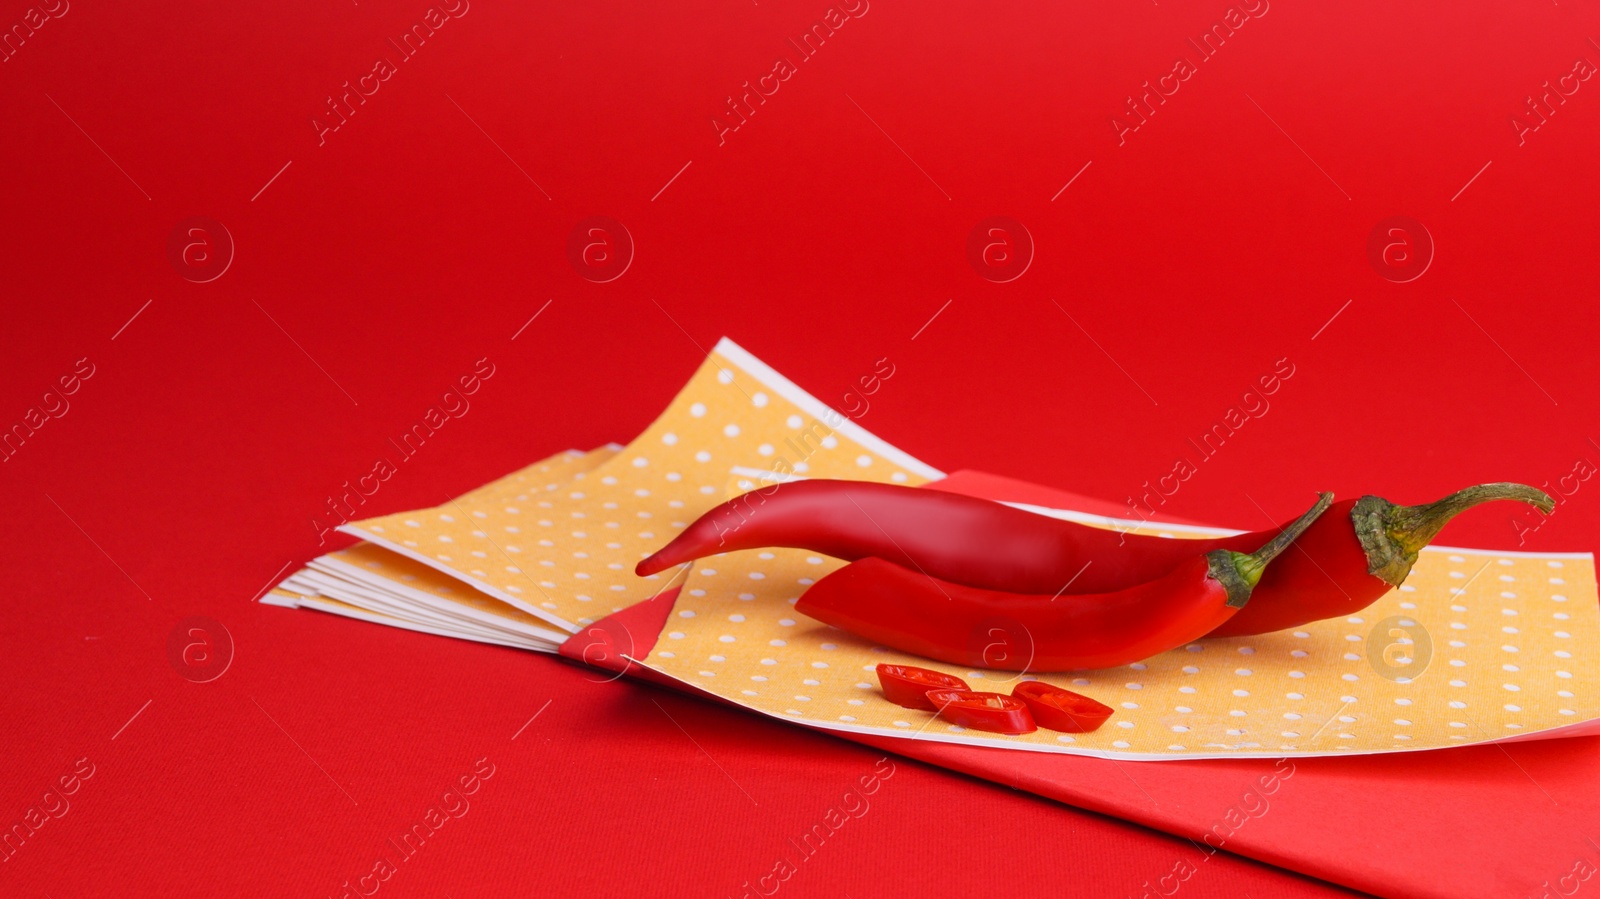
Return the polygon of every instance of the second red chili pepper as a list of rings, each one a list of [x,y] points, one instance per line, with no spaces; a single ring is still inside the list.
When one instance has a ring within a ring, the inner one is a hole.
[[[1245,607],[1264,570],[1331,505],[1332,494],[1323,494],[1315,506],[1250,555],[1221,549],[1194,556],[1159,578],[1123,590],[1099,594],[1048,595],[1008,593],[945,582],[880,559],[861,560],[827,576],[804,592],[795,606],[796,611],[883,645],[958,665],[1044,672],[1112,667],[1145,659],[1204,636]]]

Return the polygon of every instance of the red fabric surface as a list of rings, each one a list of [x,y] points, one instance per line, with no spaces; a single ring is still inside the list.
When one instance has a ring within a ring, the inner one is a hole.
[[[1084,7],[875,4],[847,22],[721,145],[711,121],[829,8],[771,3],[545,6],[475,2],[404,59],[392,43],[427,16],[427,4],[290,2],[266,7],[10,4],[1,90],[11,138],[0,143],[5,196],[0,425],[37,425],[0,467],[6,612],[0,619],[5,821],[19,820],[84,757],[95,771],[0,871],[0,893],[53,896],[190,892],[335,895],[481,757],[498,767],[455,819],[381,887],[387,895],[478,895],[512,890],[736,894],[871,767],[875,753],[545,659],[249,603],[273,578],[317,553],[329,509],[481,357],[497,366],[463,419],[451,421],[355,511],[364,515],[430,505],[552,452],[637,434],[723,333],[832,404],[886,356],[896,370],[860,413],[862,424],[943,469],[975,466],[1119,502],[1152,486],[1282,357],[1297,367],[1270,402],[1165,501],[1175,514],[1249,528],[1291,514],[1313,488],[1415,501],[1490,478],[1554,484],[1596,450],[1593,148],[1600,133],[1592,79],[1519,138],[1509,118],[1569,71],[1600,26],[1590,6],[1278,4],[1247,22],[1121,145],[1109,122],[1229,7],[1197,1]],[[903,895],[910,886],[1002,894],[1137,895],[1193,847],[1142,829],[906,762],[857,821],[781,887],[796,894]],[[1443,766],[1395,790],[1362,853],[1402,866],[1413,842],[1446,838],[1409,825],[1414,808],[1463,785]],[[1583,785],[1541,745],[1511,748],[1529,782],[1478,826],[1511,829],[1540,802],[1583,809]],[[1220,855],[1183,885],[1184,895],[1325,895],[1330,888]],[[1366,255],[1374,225],[1399,214],[1424,222],[1438,253],[1417,281],[1388,281]],[[637,254],[615,281],[567,259],[573,228],[595,214],[624,222]],[[167,654],[175,625],[205,615],[232,634],[232,665],[207,684]],[[1020,278],[968,261],[974,226],[999,214],[1026,224],[1036,252]],[[1594,481],[1577,482],[1527,548],[1588,549],[1600,523]],[[179,224],[198,215],[223,224],[235,250],[220,277],[184,246]],[[394,71],[332,131],[327,102],[390,55]],[[1447,532],[1456,543],[1515,540],[1510,512],[1484,512]],[[1023,840],[1050,848],[1044,868],[990,863]],[[963,834],[959,852],[925,840],[927,821]],[[1571,865],[1532,870],[1515,887],[1530,892]],[[64,399],[51,394],[81,359],[89,372]]]

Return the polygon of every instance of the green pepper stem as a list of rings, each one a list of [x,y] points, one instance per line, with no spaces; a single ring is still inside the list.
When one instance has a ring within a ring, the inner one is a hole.
[[[1334,495],[1323,491],[1315,505],[1294,521],[1284,527],[1270,540],[1253,553],[1249,554],[1220,550],[1207,554],[1212,574],[1223,583],[1228,595],[1227,605],[1241,608],[1248,600],[1252,590],[1258,583],[1267,565],[1279,555],[1314,523],[1331,506]]]
[[[1536,488],[1514,483],[1499,482],[1468,487],[1434,502],[1415,506],[1400,506],[1376,496],[1363,496],[1352,510],[1352,521],[1367,556],[1369,572],[1398,587],[1404,581],[1421,550],[1456,516],[1467,509],[1483,503],[1502,500],[1516,500],[1529,503],[1548,515],[1554,508],[1553,498]]]
[[[1331,506],[1334,496],[1331,492],[1323,492],[1315,505],[1293,522],[1286,526],[1267,543],[1253,553],[1247,555],[1237,554],[1236,565],[1242,577],[1253,587],[1257,584],[1266,566],[1286,549]]]

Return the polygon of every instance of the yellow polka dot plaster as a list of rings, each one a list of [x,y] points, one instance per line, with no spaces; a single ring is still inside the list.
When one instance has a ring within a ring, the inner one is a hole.
[[[873,668],[880,662],[921,665],[965,677],[973,689],[1009,692],[1021,675],[1014,672],[966,670],[880,647],[795,613],[792,606],[806,587],[840,565],[839,561],[795,550],[744,551],[701,560],[690,575],[658,643],[645,661],[650,667],[758,712],[817,727],[1020,749],[1139,759],[1358,754],[1443,748],[1549,731],[1600,717],[1600,669],[1592,649],[1600,632],[1593,561],[1588,555],[1540,556],[1432,548],[1424,550],[1406,584],[1355,616],[1256,637],[1204,640],[1123,668],[1036,676],[1040,680],[1088,695],[1116,709],[1111,721],[1092,734],[1067,735],[1045,730],[1015,737],[961,729],[923,712],[908,711],[883,700]]]
[[[507,624],[534,636],[557,642],[564,638],[564,631],[551,630],[547,621],[476,590],[452,576],[376,543],[364,541],[347,548],[325,554],[312,561],[311,568],[348,579],[372,580],[392,590],[412,591],[422,598],[465,608],[468,614],[486,621]],[[460,500],[475,502],[528,502],[531,494],[548,494],[614,456],[622,447],[610,444],[588,452],[569,450],[547,457],[465,494]],[[424,510],[410,514],[427,514],[438,510]]]

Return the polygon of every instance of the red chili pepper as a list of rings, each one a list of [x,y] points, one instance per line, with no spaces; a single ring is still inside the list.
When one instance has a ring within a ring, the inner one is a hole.
[[[953,724],[968,728],[1007,734],[1021,734],[1034,732],[1037,728],[1027,705],[1019,699],[999,693],[964,690],[935,690],[927,691],[927,700],[937,708],[937,715]]]
[[[937,709],[926,696],[930,690],[941,689],[968,690],[968,684],[960,678],[926,668],[880,663],[875,667],[884,696],[888,701],[905,708],[932,711]]]
[[[1082,695],[1038,681],[1024,681],[1017,684],[1012,694],[1027,705],[1036,723],[1044,728],[1066,733],[1084,733],[1096,731],[1115,712],[1112,708]]]
[[[1521,500],[1549,513],[1553,508],[1552,498],[1535,488],[1513,483],[1490,483],[1464,489],[1431,503],[1404,507],[1372,495],[1335,504],[1321,521],[1306,531],[1295,543],[1296,551],[1266,571],[1249,606],[1208,634],[1214,637],[1255,635],[1299,626],[1315,621],[1355,614],[1405,582],[1420,552],[1452,519],[1466,509],[1493,500]],[[1256,535],[1240,535],[1216,541],[1221,548],[1238,549]]]
[[[1048,595],[1008,593],[945,582],[880,559],[864,559],[836,571],[809,588],[795,605],[797,611],[882,645],[955,664],[1016,670],[1055,671],[1112,667],[1139,661],[1200,638],[1233,616],[1247,601],[1266,567],[1331,505],[1332,494],[1323,494],[1315,506],[1250,555],[1220,549],[1192,557],[1161,577],[1124,590],[1099,594]]]
[[[849,561],[875,557],[954,583],[1014,593],[1100,593],[1121,590],[1160,576],[1194,555],[1216,549],[1243,551],[1262,544],[1280,528],[1222,538],[1183,540],[1131,534],[1055,519],[983,499],[923,489],[854,481],[814,480],[778,485],[747,493],[706,513],[635,569],[643,576],[717,552],[772,546],[804,548]],[[1373,495],[1340,503],[1299,540],[1300,550],[1273,566],[1247,609],[1228,621],[1216,636],[1256,634],[1355,613],[1404,581],[1417,554],[1453,517],[1471,506],[1494,500],[1521,500],[1548,512],[1554,504],[1545,493],[1524,485],[1497,483],[1472,487],[1424,506],[1398,506]]]
[[[868,482],[819,479],[780,484],[748,492],[705,513],[665,546],[636,565],[636,572],[643,577],[715,553],[762,547],[803,548],[849,561],[871,557],[880,558],[954,582],[1018,592],[1053,593],[1065,583],[1055,572],[1072,560],[1100,556],[1118,547],[1119,534],[1055,520],[988,500],[937,491]],[[1083,572],[1091,580],[1077,584],[1084,590],[1115,589],[1100,582],[1100,572]]]

